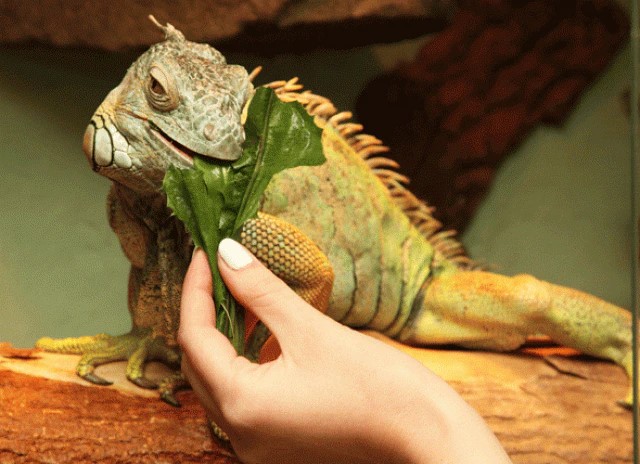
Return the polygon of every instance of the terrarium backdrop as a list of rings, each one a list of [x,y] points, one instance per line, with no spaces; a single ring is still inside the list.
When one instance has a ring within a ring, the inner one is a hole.
[[[92,113],[144,46],[162,37],[146,16],[150,12],[182,29],[190,39],[214,40],[232,61],[249,67],[265,66],[259,82],[296,76],[309,88],[332,99],[340,109],[357,109],[368,130],[385,139],[412,179],[412,188],[437,205],[446,226],[466,226],[463,240],[472,256],[506,275],[524,272],[590,292],[627,308],[631,303],[630,232],[629,65],[626,15],[613,1],[569,1],[561,8],[549,1],[515,2],[516,8],[499,1],[468,1],[455,8],[451,1],[338,2],[342,9],[330,9],[332,2],[307,2],[317,7],[303,16],[304,2],[264,2],[264,11],[229,7],[205,8],[206,2],[192,2],[192,10],[172,6],[172,1],[150,9],[140,3],[124,9],[92,2],[44,2],[37,8],[31,2],[0,1],[0,159],[0,298],[0,338],[28,347],[41,335],[64,336],[108,330],[115,333],[129,329],[125,304],[127,264],[107,224],[104,203],[109,181],[92,173],[81,151],[82,133]],[[355,46],[383,40],[393,44]],[[450,24],[442,34],[427,34]]]
[[[92,113],[142,49],[163,37],[146,17],[149,13],[182,29],[188,39],[213,42],[233,62],[251,68],[264,65],[258,83],[298,76],[307,87],[330,98],[340,109],[353,110],[369,131],[383,138],[411,178],[413,189],[435,204],[444,223],[459,228],[470,255],[503,274],[531,273],[541,278],[587,291],[626,308],[631,305],[631,167],[628,126],[630,73],[626,3],[601,0],[544,1],[444,0],[210,2],[137,2],[39,1],[0,0],[0,321],[0,340],[28,348],[41,336],[63,337],[107,332],[119,335],[131,326],[126,308],[127,263],[106,221],[105,198],[110,183],[92,172],[81,151],[82,135]],[[629,440],[606,438],[607,427],[591,426],[595,439],[586,450],[571,442],[572,430],[567,424],[564,435],[550,428],[557,439],[590,454],[590,462],[622,462],[630,459]],[[202,421],[188,407],[179,417],[196,425],[192,440],[204,440]],[[567,414],[578,421],[590,418],[567,406],[535,414]],[[517,462],[554,462],[553,454],[528,456],[523,450]],[[538,423],[531,421],[529,432],[553,444]],[[123,425],[112,435],[120,440],[132,432]],[[621,416],[605,398],[606,414]],[[544,381],[533,395],[547,394]],[[132,403],[129,408],[152,408],[146,403]],[[504,438],[512,427],[498,424]],[[231,456],[222,454],[217,462],[231,462]],[[51,436],[33,438],[43,446]],[[211,444],[205,444],[203,453],[211,457]],[[519,441],[506,437],[513,451]],[[197,407],[190,396],[186,406]],[[16,415],[27,406],[17,404]]]

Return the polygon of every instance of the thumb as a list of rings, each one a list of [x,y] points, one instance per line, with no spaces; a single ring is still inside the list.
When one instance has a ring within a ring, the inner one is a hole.
[[[321,314],[305,301],[261,263],[242,245],[231,239],[223,239],[219,246],[218,253],[219,268],[224,281],[235,298],[241,305],[255,314],[269,329],[277,339],[283,351],[293,343],[298,343],[301,334],[308,333],[313,321]]]
[[[180,324],[178,332],[178,342],[193,368],[199,375],[211,379],[214,396],[226,381],[226,377],[231,371],[230,367],[237,355],[234,348],[226,337],[215,328],[215,309],[212,297],[212,277],[205,251],[198,248],[195,252],[185,278],[183,285],[180,314]]]

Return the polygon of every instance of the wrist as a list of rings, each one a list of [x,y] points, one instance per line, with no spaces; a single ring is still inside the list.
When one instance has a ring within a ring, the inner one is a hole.
[[[457,446],[456,441],[456,418],[460,415],[447,403],[446,405],[434,403],[431,396],[424,401],[414,403],[411,413],[402,424],[402,435],[400,441],[404,450],[404,461],[408,464],[425,464],[435,462],[452,462],[445,457],[451,454],[451,449]]]
[[[398,459],[408,464],[451,463],[462,463],[466,464],[491,462],[497,464],[506,464],[511,462],[496,437],[478,413],[452,391],[452,395],[444,394],[440,395],[425,391],[423,386],[424,394],[411,398],[403,415],[396,416],[396,430]]]

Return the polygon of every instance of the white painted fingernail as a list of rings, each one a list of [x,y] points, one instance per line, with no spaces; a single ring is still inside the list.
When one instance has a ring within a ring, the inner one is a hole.
[[[235,270],[242,269],[251,263],[252,259],[251,255],[247,251],[246,249],[233,239],[225,238],[220,242],[218,250],[220,255],[229,267]]]

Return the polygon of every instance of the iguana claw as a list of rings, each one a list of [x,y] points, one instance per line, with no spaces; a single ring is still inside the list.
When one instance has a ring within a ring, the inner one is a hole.
[[[161,400],[172,406],[177,407],[181,407],[181,404],[177,399],[172,391],[161,391],[160,396]]]
[[[108,386],[113,384],[114,383],[99,376],[98,376],[91,372],[83,375],[77,374],[81,377],[85,380],[86,380],[94,384],[99,385]]]
[[[616,403],[620,406],[628,410],[632,410],[634,405],[634,395],[635,391],[633,385],[631,385],[626,396],[624,400],[618,400]],[[632,368],[630,365],[629,367],[625,366],[628,370],[627,372],[630,378],[633,378],[632,373]]]
[[[628,410],[632,410],[633,408],[633,404],[632,400],[626,399],[624,400],[620,400],[616,401],[616,405],[617,404],[621,407]]]

